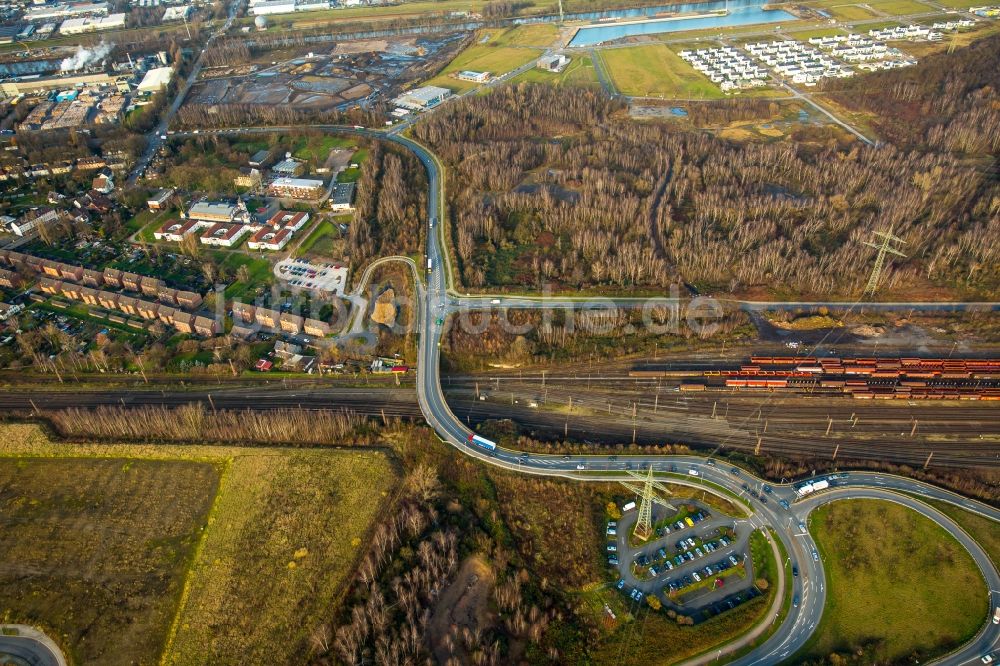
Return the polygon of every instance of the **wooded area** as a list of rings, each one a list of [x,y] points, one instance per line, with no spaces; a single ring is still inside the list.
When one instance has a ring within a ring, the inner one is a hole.
[[[951,151],[973,155],[1000,154],[1000,35],[993,35],[949,54],[945,53],[929,56],[914,67],[884,71],[867,76],[836,80],[830,84],[835,99],[849,108],[873,112],[878,116],[875,125],[882,136],[899,146],[941,151]]]
[[[997,215],[1000,186],[986,174],[945,153],[906,152],[890,145],[843,147],[835,140],[737,146],[705,134],[677,132],[664,125],[629,121],[616,103],[595,92],[522,84],[453,103],[414,128],[417,138],[433,147],[449,166],[451,240],[463,283],[468,287],[535,287],[547,283],[569,288],[663,287],[682,280],[703,290],[788,295],[859,296],[875,252],[862,244],[873,232],[890,228],[907,242],[904,250],[908,257],[888,273],[886,289],[913,296],[919,291],[947,288],[964,295],[994,296],[1000,281],[1000,219]]]
[[[348,242],[353,263],[359,268],[375,257],[419,252],[422,246],[426,203],[426,172],[415,156],[410,153],[377,142],[362,165],[356,191],[354,218],[348,233]]]

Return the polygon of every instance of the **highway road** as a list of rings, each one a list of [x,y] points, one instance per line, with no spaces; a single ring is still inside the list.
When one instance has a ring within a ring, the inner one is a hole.
[[[915,499],[899,495],[902,491],[920,497],[940,499],[1000,521],[1000,510],[911,479],[883,474],[852,473],[848,479],[838,480],[834,489],[796,504],[792,486],[775,486],[772,496],[788,501],[790,509],[784,509],[776,502],[745,495],[742,483],[764,484],[744,471],[738,476],[701,457],[652,455],[616,456],[551,456],[525,453],[504,448],[489,451],[469,443],[471,431],[451,410],[442,390],[440,375],[440,342],[445,319],[459,308],[490,307],[497,298],[507,307],[540,308],[580,307],[581,301],[595,301],[625,306],[645,303],[648,299],[623,298],[607,299],[554,297],[464,297],[455,292],[442,235],[444,176],[440,163],[428,149],[398,132],[383,132],[350,127],[318,126],[328,131],[345,132],[393,141],[412,151],[428,171],[428,228],[426,285],[418,284],[417,319],[420,323],[417,381],[417,399],[422,414],[441,439],[463,453],[490,464],[523,473],[561,477],[581,481],[615,481],[625,470],[652,467],[660,478],[675,483],[700,486],[718,494],[734,493],[744,496],[754,511],[753,521],[772,528],[801,573],[792,583],[802,600],[798,608],[792,608],[781,626],[761,645],[732,663],[743,665],[768,665],[782,661],[804,645],[820,620],[825,599],[825,582],[821,560],[812,558],[816,547],[809,534],[798,529],[798,522],[823,501],[851,497],[870,497],[902,502],[937,521],[973,554],[988,584],[993,603],[999,603],[1000,578],[985,553],[952,522]],[[935,662],[952,666],[977,661],[985,651],[995,649],[1000,638],[998,627],[988,623],[977,639]],[[942,310],[1000,310],[1000,303],[864,303],[864,308]],[[775,307],[812,307],[851,308],[858,304],[834,302],[814,303],[773,303],[737,302],[743,309],[765,309]],[[748,639],[744,637],[687,664],[691,666],[712,661],[738,650]],[[215,130],[204,132],[232,134],[289,131],[288,127]],[[787,585],[782,572],[779,589]]]
[[[609,471],[651,467],[666,474],[673,469],[689,477],[681,482],[691,484],[690,478],[706,479],[732,492],[743,494],[741,485],[747,481],[763,485],[762,481],[743,473],[737,476],[706,463],[705,459],[677,456],[618,456],[613,460],[604,456],[540,456],[498,447],[495,451],[487,451],[469,442],[472,433],[450,409],[445,399],[440,380],[440,342],[444,318],[455,306],[446,276],[448,272],[440,221],[443,217],[443,174],[437,159],[427,149],[404,137],[392,135],[391,140],[399,142],[414,152],[427,169],[429,182],[428,213],[431,227],[426,252],[430,265],[420,308],[421,333],[418,351],[417,398],[425,418],[443,440],[467,454],[489,463],[526,473],[590,480],[596,479],[589,470],[598,461],[604,473],[596,476],[600,479],[616,479]],[[790,485],[774,489],[774,494],[790,503],[788,512],[775,502],[764,502],[747,497],[756,515],[778,535],[800,572],[793,584],[801,587],[801,604],[792,610],[776,632],[760,646],[732,663],[744,665],[774,664],[793,654],[805,644],[818,623],[823,611],[825,582],[821,561],[812,557],[815,546],[809,533],[794,534],[792,525],[826,497],[821,495],[807,504],[791,504],[796,495]],[[999,521],[1000,511],[913,480],[885,475],[853,474],[837,492],[850,496],[881,496],[893,491],[904,491],[963,505]],[[993,649],[1000,637],[1000,629],[987,623],[979,640],[968,644],[939,661],[944,664],[963,664],[980,657],[985,649]],[[952,523],[937,520],[972,552],[991,590],[1000,590],[997,572],[990,561],[965,534]],[[546,307],[561,299],[525,299],[520,307]],[[701,664],[738,649],[742,642],[736,641],[723,649],[706,656]],[[914,304],[895,304],[906,308]]]

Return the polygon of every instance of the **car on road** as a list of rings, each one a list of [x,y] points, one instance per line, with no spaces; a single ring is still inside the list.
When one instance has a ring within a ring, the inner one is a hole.
[[[700,474],[698,470],[692,468],[688,470],[688,474],[692,476],[699,476],[699,474]]]
[[[993,625],[1000,625],[1000,607],[996,607],[992,620]]]
[[[797,594],[793,596],[793,600],[792,601],[793,607],[797,608],[799,605],[799,597]]]
[[[766,493],[770,494],[773,492],[773,488],[769,485],[765,484],[764,486],[763,484],[763,491]]]
[[[814,561],[819,561],[819,556],[817,551],[813,549],[812,554]]]
[[[619,580],[616,585],[616,588],[620,590],[624,588],[625,583],[624,579],[619,579]]]
[[[991,654],[987,654],[982,657],[981,661],[985,664],[989,664],[993,662],[994,660],[992,655]]]
[[[731,471],[732,474],[736,476],[740,476],[741,475],[741,471],[736,467],[732,467],[730,471]]]
[[[798,577],[799,574],[798,567],[793,565],[792,570],[793,577]]]
[[[579,470],[584,470],[586,469],[586,465],[583,463],[579,463],[576,465],[576,469]]]

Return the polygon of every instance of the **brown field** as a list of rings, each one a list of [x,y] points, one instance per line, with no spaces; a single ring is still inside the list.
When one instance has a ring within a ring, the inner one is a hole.
[[[219,469],[211,463],[186,461],[80,458],[53,459],[22,457],[0,459],[0,587],[3,591],[0,611],[8,620],[40,626],[58,640],[73,662],[111,664],[154,663],[161,652],[190,560],[219,483]]]
[[[53,629],[54,634],[80,637],[69,643],[70,653],[89,663],[155,663],[178,664],[303,663],[309,653],[309,634],[332,614],[374,518],[389,496],[396,475],[387,457],[380,452],[210,446],[56,443],[36,425],[0,425],[0,488],[14,480],[20,490],[0,510],[0,544],[15,534],[0,563],[0,576],[24,576],[26,562],[51,570],[47,602],[36,607],[22,578],[0,578],[5,590],[15,583],[25,590],[16,619]],[[46,483],[54,473],[62,475],[63,483]],[[136,637],[122,642],[123,631],[135,631]],[[68,581],[55,573],[76,572]],[[65,558],[51,557],[64,549]]]

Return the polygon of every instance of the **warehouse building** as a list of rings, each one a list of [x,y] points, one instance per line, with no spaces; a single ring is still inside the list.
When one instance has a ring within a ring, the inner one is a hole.
[[[172,79],[173,71],[173,67],[160,67],[149,70],[142,79],[137,88],[138,92],[157,92],[167,87]]]

